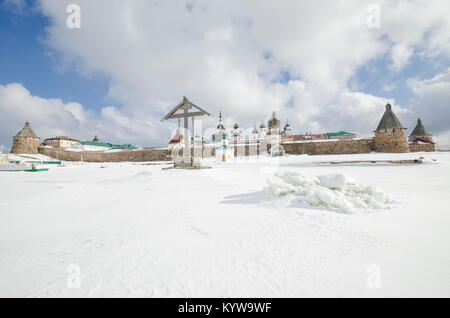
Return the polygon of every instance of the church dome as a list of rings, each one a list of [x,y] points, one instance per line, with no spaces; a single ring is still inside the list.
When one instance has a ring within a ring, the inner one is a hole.
[[[280,120],[276,117],[276,113],[274,111],[272,114],[272,118],[268,121],[268,125],[269,129],[271,129],[275,128],[280,127]]]

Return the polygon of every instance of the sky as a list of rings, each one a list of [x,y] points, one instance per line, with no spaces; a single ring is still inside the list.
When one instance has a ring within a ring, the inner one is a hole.
[[[219,111],[223,114],[225,123],[229,128],[236,122],[245,130],[270,118],[272,111],[276,111],[283,125],[287,119],[294,133],[317,133],[344,130],[371,137],[389,101],[409,134],[419,118],[433,135],[439,149],[450,149],[450,4],[449,0],[417,1],[349,1],[188,0],[95,0],[0,0],[0,142],[5,151],[11,147],[12,139],[28,119],[40,139],[63,135],[90,141],[96,134],[104,141],[114,143],[129,143],[139,146],[165,146],[178,125],[175,121],[160,122],[161,118],[185,96],[212,114],[202,119],[202,127],[205,138],[209,138],[217,124]],[[72,9],[69,4],[78,4],[79,18]]]

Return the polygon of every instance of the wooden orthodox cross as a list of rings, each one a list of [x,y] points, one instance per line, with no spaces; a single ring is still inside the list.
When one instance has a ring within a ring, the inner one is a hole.
[[[205,115],[210,116],[210,114],[201,108],[190,101],[184,96],[182,101],[165,116],[160,120],[163,121],[170,119],[177,119],[184,118],[184,145],[185,143],[183,154],[185,158],[190,156],[190,141],[188,137],[189,127],[189,117],[192,117],[192,126],[194,123],[194,117],[201,116]],[[193,157],[192,159],[192,165],[194,162]],[[194,133],[193,134],[193,138],[195,138]]]

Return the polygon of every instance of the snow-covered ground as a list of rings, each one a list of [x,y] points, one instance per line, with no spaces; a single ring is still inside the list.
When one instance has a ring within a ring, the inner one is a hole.
[[[147,165],[132,163],[101,164],[67,163],[65,167],[54,167],[43,173],[0,172],[0,296],[16,297],[76,296],[231,297],[373,296],[450,296],[450,153],[413,153],[327,156],[290,156],[282,158],[245,159],[223,164],[210,163],[213,168],[198,171],[176,170],[161,170],[166,165]],[[344,160],[415,159],[421,156],[427,160],[422,165],[371,164],[337,165],[313,163]],[[358,198],[364,195],[363,202],[346,209],[320,204],[335,196],[346,199],[349,191],[336,194],[346,183],[350,181]],[[269,190],[274,181],[292,184],[295,190],[284,193]],[[317,189],[319,201],[308,201],[307,189]],[[371,194],[382,203],[372,205]],[[303,176],[309,182],[298,183]]]

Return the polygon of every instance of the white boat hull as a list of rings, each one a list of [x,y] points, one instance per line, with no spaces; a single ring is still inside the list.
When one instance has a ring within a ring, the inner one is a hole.
[[[0,171],[23,171],[32,169],[32,165],[27,163],[15,163],[5,162],[1,162],[0,165]]]

